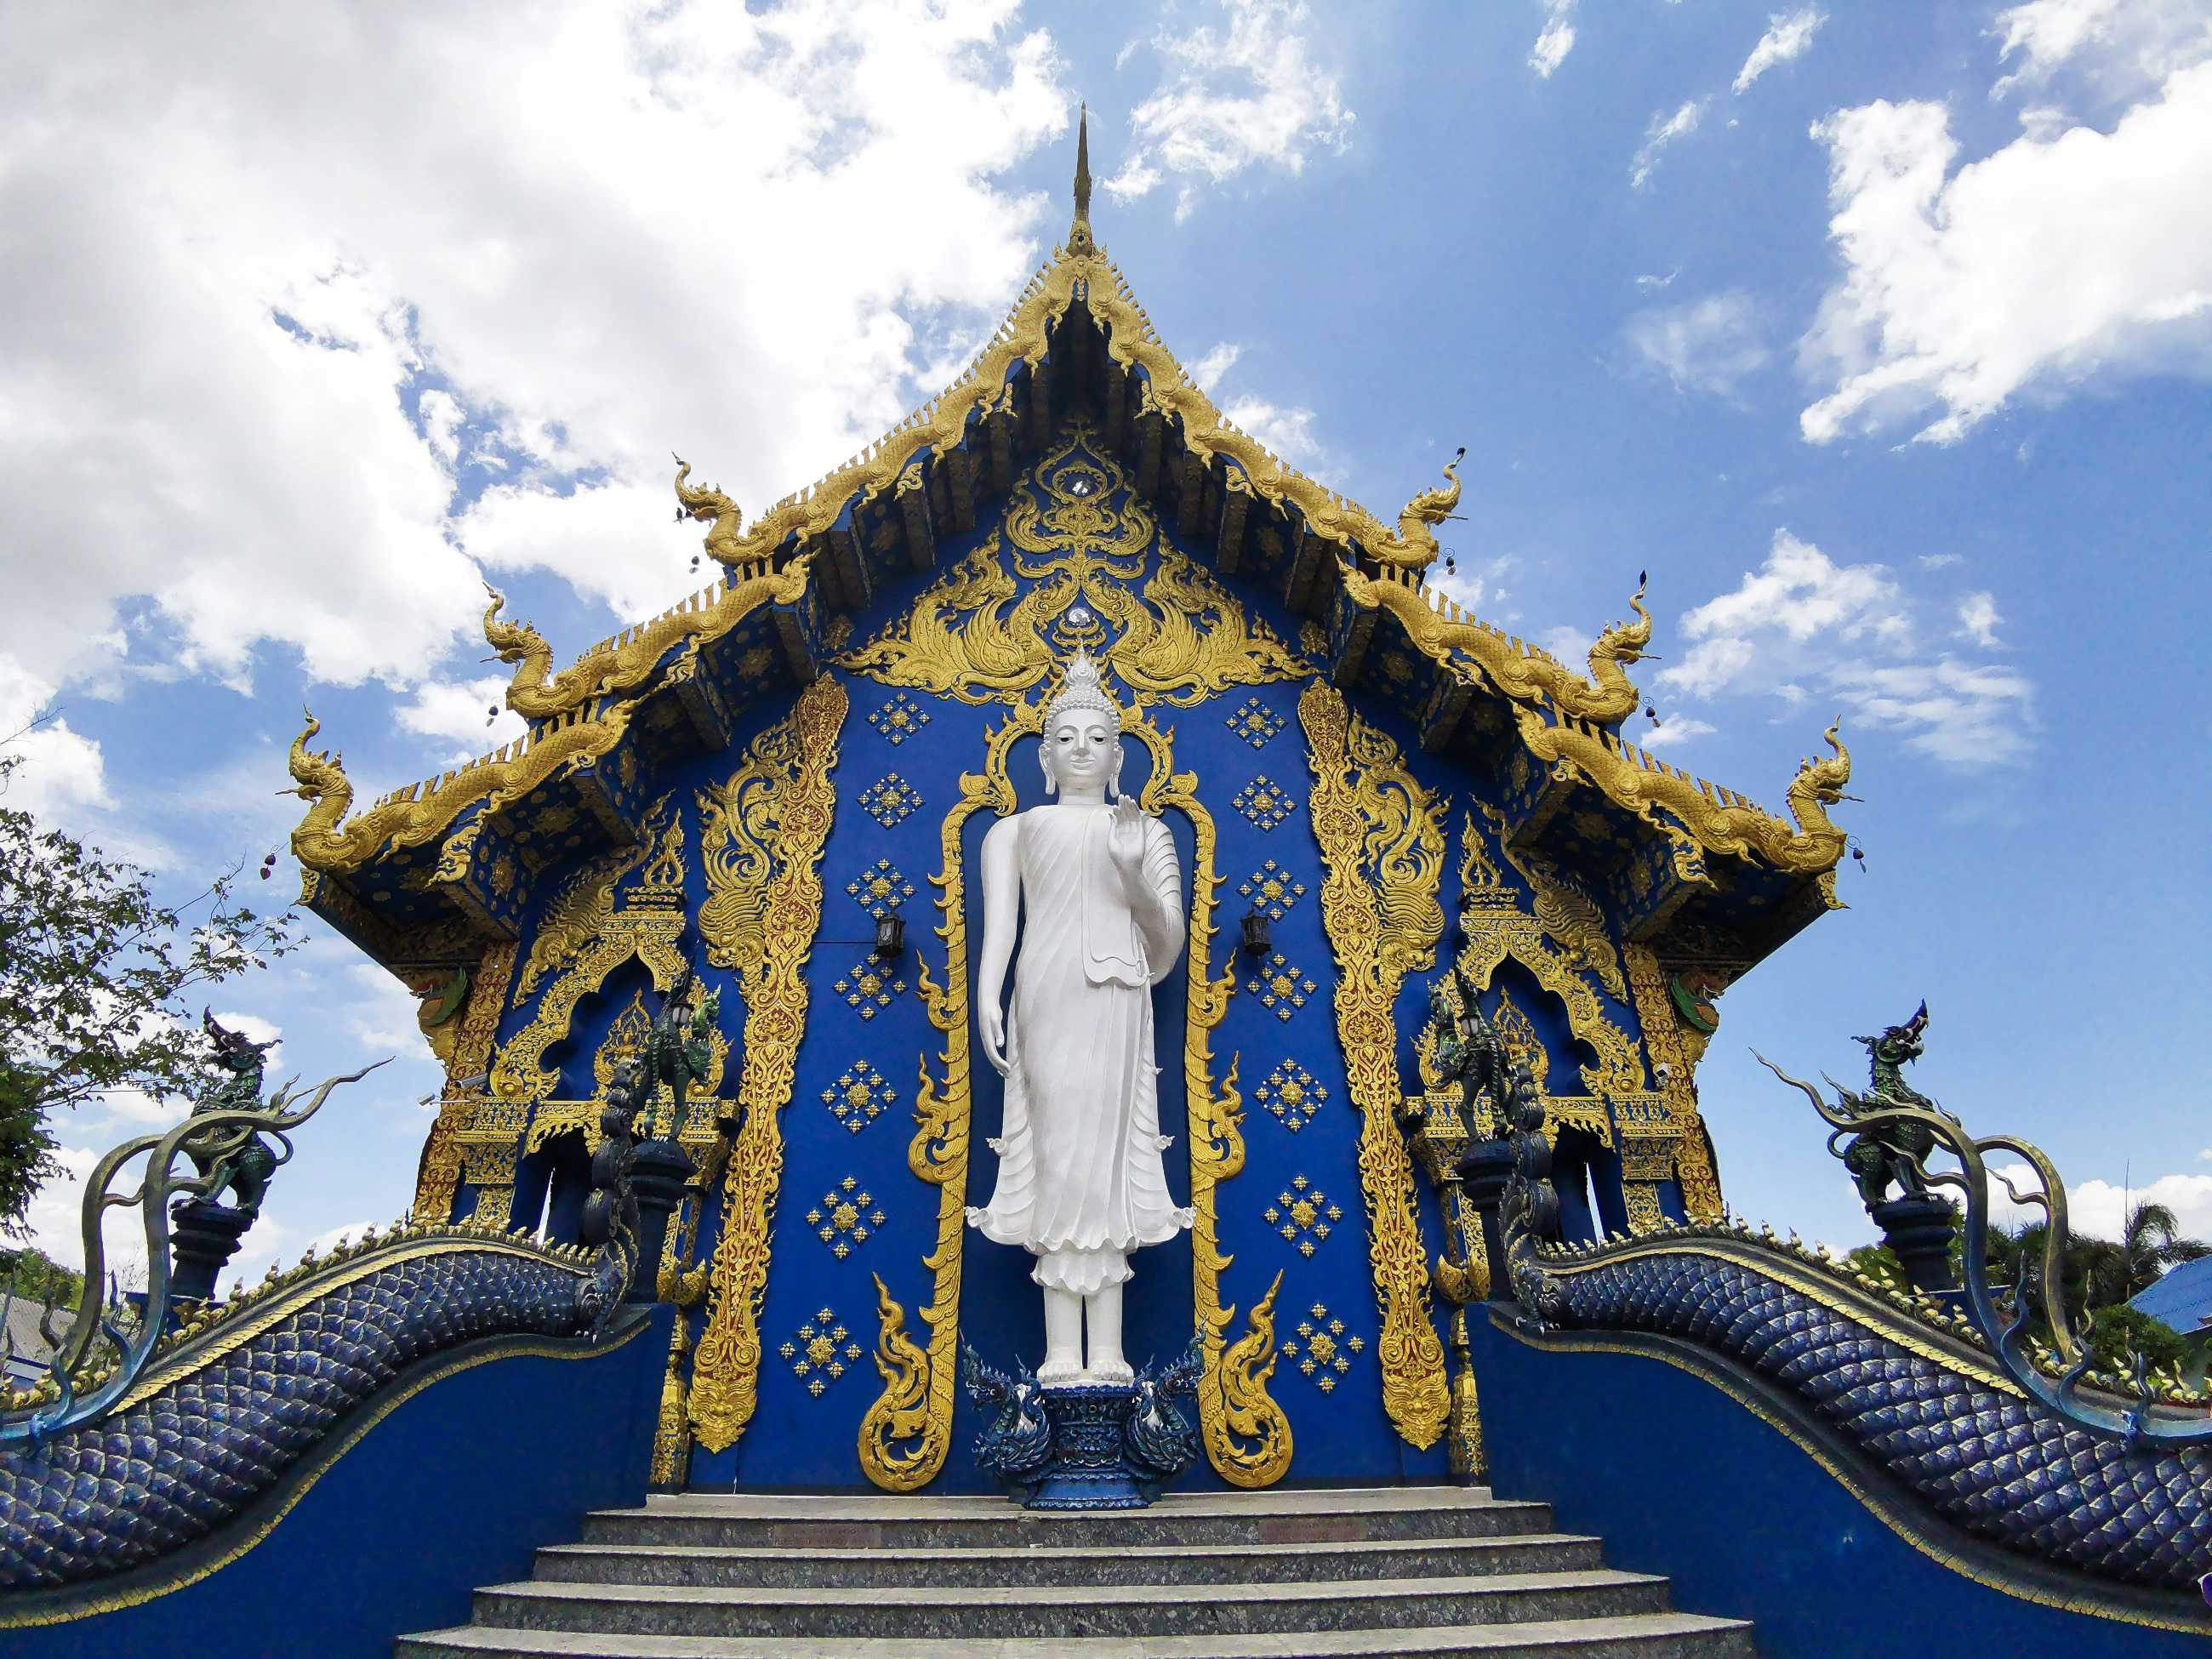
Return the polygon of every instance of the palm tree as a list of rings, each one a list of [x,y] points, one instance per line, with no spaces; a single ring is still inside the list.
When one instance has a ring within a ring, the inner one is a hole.
[[[2158,1281],[2171,1267],[2212,1255],[2212,1244],[2183,1236],[2175,1212],[2163,1203],[2148,1202],[2134,1206],[2127,1213],[2121,1238],[2116,1244],[2096,1240],[2099,1248],[2090,1267],[2090,1300],[2095,1306],[2125,1302]]]

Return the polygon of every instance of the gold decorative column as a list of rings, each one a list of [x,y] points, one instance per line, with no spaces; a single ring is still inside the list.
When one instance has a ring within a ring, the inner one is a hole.
[[[783,1155],[780,1115],[793,1089],[796,1050],[805,1032],[808,999],[803,972],[821,921],[822,895],[819,867],[834,815],[833,770],[848,699],[842,682],[827,673],[802,691],[788,717],[756,738],[738,770],[721,787],[700,791],[702,853],[708,894],[697,923],[710,963],[734,971],[746,1009],[739,1099],[745,1115],[726,1175],[721,1230],[709,1273],[709,1308],[696,1350],[688,1413],[697,1440],[716,1453],[735,1443],[756,1408],[761,1355],[757,1324],[765,1285]]]
[[[1412,778],[1394,742],[1352,712],[1335,688],[1317,680],[1303,693],[1298,707],[1315,782],[1309,811],[1326,872],[1321,898],[1324,924],[1340,969],[1334,1010],[1352,1100],[1363,1115],[1358,1159],[1368,1218],[1373,1277],[1382,1322],[1378,1349],[1385,1410],[1401,1437],[1419,1449],[1434,1444],[1446,1430],[1451,1407],[1442,1346],[1431,1319],[1426,1252],[1419,1231],[1411,1158],[1396,1120],[1401,1103],[1394,1004],[1407,972],[1431,965],[1444,921],[1437,897],[1444,852],[1441,806]]]

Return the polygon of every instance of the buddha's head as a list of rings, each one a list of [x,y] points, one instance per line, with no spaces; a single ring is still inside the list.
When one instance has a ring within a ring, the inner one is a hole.
[[[1106,799],[1110,790],[1117,794],[1122,758],[1121,741],[1121,711],[1102,685],[1097,668],[1086,652],[1079,650],[1067,672],[1065,685],[1048,707],[1043,731],[1041,757],[1048,794],[1063,793],[1073,799]]]

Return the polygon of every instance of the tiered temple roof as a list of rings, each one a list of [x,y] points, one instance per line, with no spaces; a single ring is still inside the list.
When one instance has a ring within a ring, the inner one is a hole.
[[[1652,638],[1641,588],[1589,649],[1586,674],[1467,612],[1428,581],[1440,551],[1436,531],[1460,499],[1455,462],[1389,523],[1289,465],[1225,417],[1167,348],[1089,224],[1087,139],[1080,141],[1076,214],[1069,232],[963,375],[878,441],[746,525],[731,498],[676,474],[679,505],[701,522],[725,576],[653,619],[622,629],[556,674],[550,645],[527,623],[507,621],[494,593],[485,636],[514,671],[506,700],[531,723],[526,736],[467,764],[394,792],[348,818],[353,793],[337,757],[309,750],[314,720],[292,747],[292,775],[310,810],[293,837],[311,907],[395,971],[471,960],[490,938],[514,937],[538,877],[577,855],[636,840],[650,777],[671,757],[727,745],[736,716],[754,698],[788,696],[823,671],[879,592],[939,568],[939,544],[973,529],[1066,424],[1080,421],[1115,454],[1179,545],[1234,585],[1268,588],[1306,623],[1307,652],[1349,695],[1391,707],[1413,723],[1422,747],[1498,779],[1515,844],[1553,856],[1610,892],[1610,908],[1630,939],[1666,942],[1677,955],[1750,964],[1835,902],[1832,880],[1846,836],[1826,815],[1850,777],[1850,757],[1830,727],[1830,755],[1804,762],[1786,791],[1787,819],[1625,743],[1619,730],[1642,700],[1627,675]]]

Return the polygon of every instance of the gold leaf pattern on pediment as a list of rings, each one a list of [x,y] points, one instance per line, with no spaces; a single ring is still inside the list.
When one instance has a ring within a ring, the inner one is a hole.
[[[999,703],[1046,681],[1074,644],[1091,647],[1134,693],[1188,708],[1228,688],[1305,679],[1314,670],[1202,566],[1169,542],[1111,456],[1091,452],[1080,429],[1018,481],[1003,524],[872,639],[839,658],[840,665],[887,684],[913,687],[976,704]],[[1145,557],[1157,549],[1156,568],[1140,584]]]

